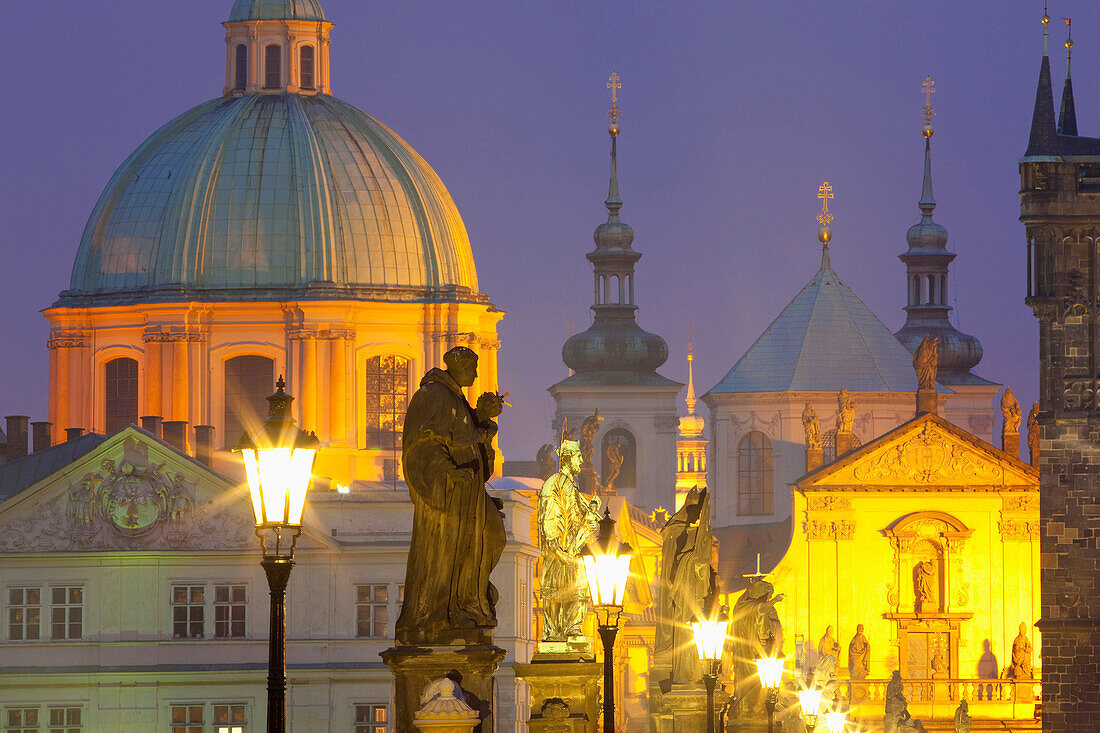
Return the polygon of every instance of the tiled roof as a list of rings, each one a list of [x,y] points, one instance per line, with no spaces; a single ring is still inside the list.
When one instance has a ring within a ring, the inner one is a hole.
[[[730,393],[784,391],[834,391],[843,386],[852,391],[882,391],[915,392],[917,384],[911,356],[887,328],[831,269],[823,267],[787,306],[735,365],[708,393]]]
[[[42,479],[58,471],[102,444],[108,438],[98,433],[88,433],[76,439],[67,441],[7,463],[0,466],[0,500],[10,497],[28,488]]]

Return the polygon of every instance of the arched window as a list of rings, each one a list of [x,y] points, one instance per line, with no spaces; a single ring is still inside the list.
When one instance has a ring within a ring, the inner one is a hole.
[[[927,301],[930,305],[938,303],[936,296],[936,286],[935,288],[936,278],[932,275],[927,275],[928,293],[928,297]]]
[[[136,424],[138,420],[138,362],[130,358],[117,358],[105,363],[105,430],[107,435],[111,435],[130,424]]]
[[[912,281],[911,297],[910,304],[913,305],[920,305],[920,292],[921,290],[919,277],[915,276]]]
[[[275,384],[274,361],[266,357],[254,355],[244,355],[225,360],[223,431],[223,444],[226,449],[232,449],[248,429],[255,429],[266,419],[268,412],[267,397],[273,393]]]
[[[282,86],[281,71],[281,47],[273,44],[265,47],[265,80],[264,87],[268,89],[278,88]]]
[[[765,515],[774,513],[773,469],[772,448],[769,438],[759,431],[753,431],[744,436],[740,441],[738,455],[738,515]]]
[[[235,50],[235,89],[239,90],[243,90],[247,87],[248,75],[248,57],[247,46],[243,44],[238,44]]]
[[[940,278],[940,284],[939,288],[941,305],[948,305],[947,282],[947,276],[943,274]]]
[[[628,430],[621,428],[614,428],[606,432],[603,436],[601,444],[601,480],[605,482],[612,478],[614,487],[637,488],[637,456],[636,441],[633,435]]]
[[[366,387],[365,413],[366,417],[366,448],[394,449],[401,446],[402,433],[409,392],[409,361],[405,358],[393,355],[371,357],[367,360],[365,373]]]
[[[300,48],[300,61],[299,65],[300,73],[300,88],[308,90],[313,90],[315,85],[314,78],[314,47],[307,45]]]

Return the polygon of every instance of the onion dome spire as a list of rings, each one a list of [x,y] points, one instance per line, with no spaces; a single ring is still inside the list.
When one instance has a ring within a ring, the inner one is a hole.
[[[930,100],[936,89],[930,76],[923,81],[921,93],[926,97],[921,114],[924,121],[922,132],[925,142],[922,193],[919,204],[922,219],[907,231],[908,250],[899,257],[906,266],[906,323],[895,335],[910,353],[915,353],[927,333],[940,339],[938,381],[944,385],[989,383],[969,371],[981,361],[982,347],[977,338],[960,332],[950,323],[949,314],[952,309],[948,304],[949,265],[957,255],[947,249],[948,231],[932,219],[936,203],[933,195],[930,142],[934,132],[932,120],[936,114]]]
[[[1071,78],[1071,58],[1073,43],[1071,31],[1071,18],[1062,18],[1067,28],[1067,38],[1065,45],[1067,51],[1066,64],[1066,74],[1058,121],[1057,131],[1059,135],[1077,136],[1078,132]]]
[[[611,73],[607,84],[612,101],[608,115],[611,120],[608,129],[611,145],[609,192],[605,203],[608,219],[598,226],[593,235],[596,249],[586,254],[594,269],[594,319],[589,329],[568,339],[563,347],[562,359],[574,373],[568,380],[589,383],[622,383],[624,379],[636,384],[675,384],[655,372],[668,358],[668,344],[659,336],[645,332],[636,323],[634,276],[635,265],[642,255],[631,247],[634,237],[633,229],[618,217],[623,204],[620,196],[617,169],[617,139],[620,133],[617,93],[621,86],[619,74]]]
[[[701,435],[705,426],[704,419],[696,414],[695,409],[697,401],[693,377],[693,361],[694,361],[692,329],[689,325],[689,336],[688,351],[686,357],[688,365],[689,377],[685,399],[688,414],[679,419],[679,430],[681,437],[690,438],[696,438]]]

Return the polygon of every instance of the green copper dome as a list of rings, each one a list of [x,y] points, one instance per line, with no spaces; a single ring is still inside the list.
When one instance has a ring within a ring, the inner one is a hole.
[[[229,22],[234,22],[256,20],[291,20],[322,21],[326,20],[324,12],[318,0],[236,0],[230,15]]]
[[[261,300],[307,292],[317,297],[413,300],[481,299],[469,240],[459,212],[439,177],[413,149],[387,127],[355,108],[328,95],[249,94],[212,100],[185,112],[152,135],[118,168],[88,220],[74,265],[69,292],[62,293],[61,304],[158,301],[195,297],[214,300]]]

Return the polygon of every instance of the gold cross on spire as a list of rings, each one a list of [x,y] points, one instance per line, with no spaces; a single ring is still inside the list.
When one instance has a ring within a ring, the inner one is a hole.
[[[826,227],[834,218],[828,211],[828,200],[834,199],[833,189],[829,182],[825,181],[819,186],[817,197],[822,200],[822,212],[817,218],[818,222]]]
[[[921,94],[925,95],[925,100],[921,114],[926,124],[930,124],[935,114],[931,101],[931,96],[935,93],[934,82],[930,74],[922,83],[922,87]]]
[[[617,105],[617,90],[621,89],[620,77],[616,72],[612,72],[608,78],[606,88],[611,90],[611,106],[608,115],[613,123],[617,122],[617,117],[621,115]]]

